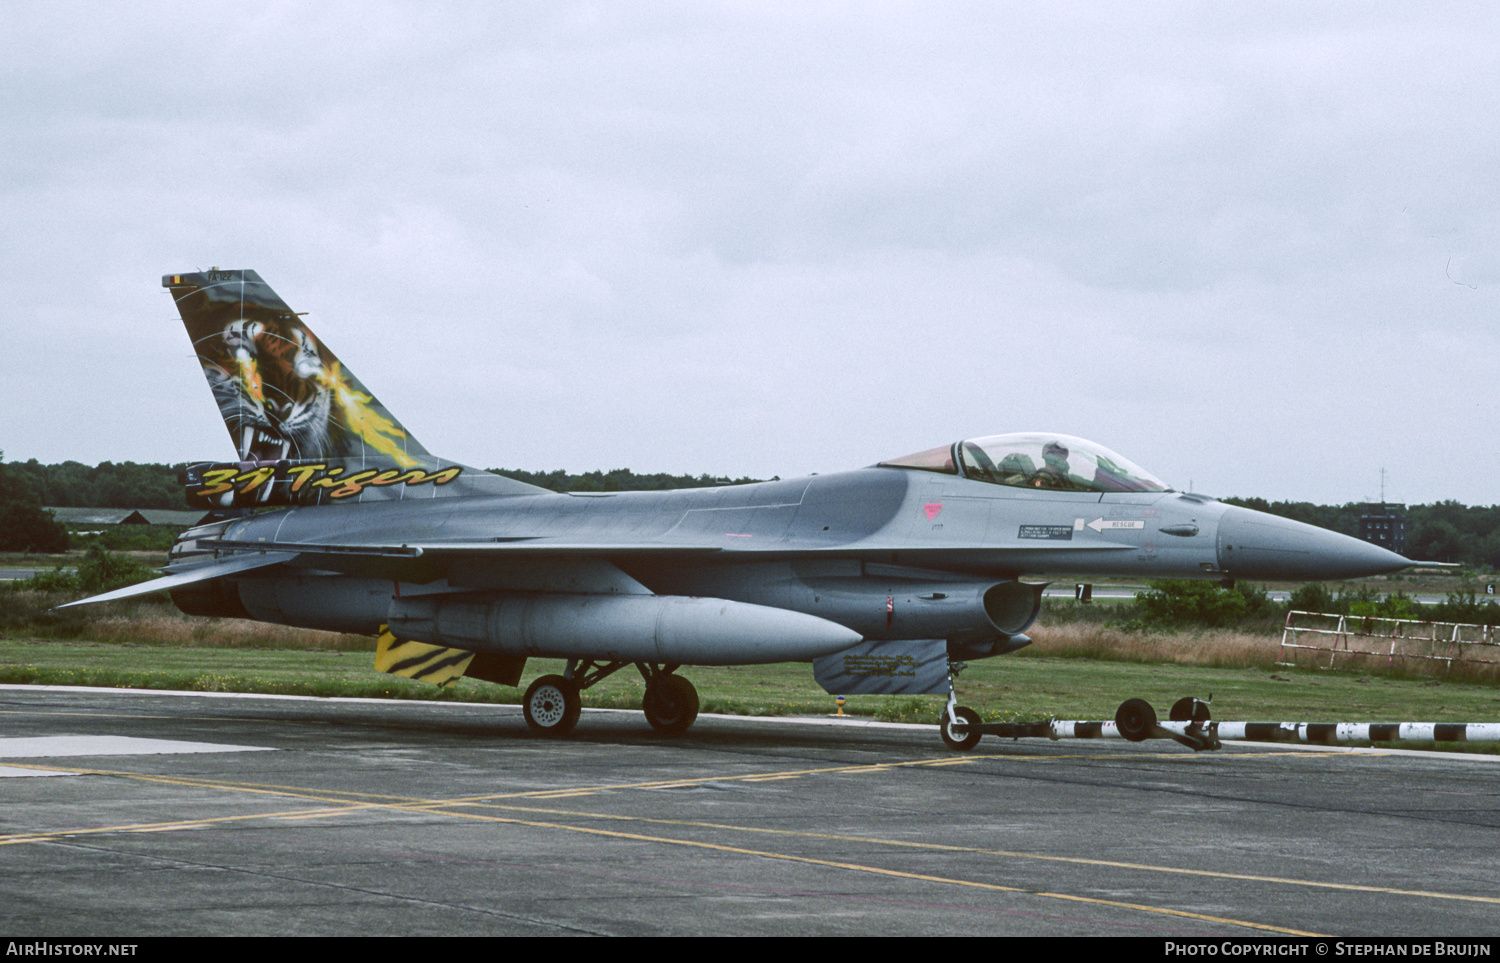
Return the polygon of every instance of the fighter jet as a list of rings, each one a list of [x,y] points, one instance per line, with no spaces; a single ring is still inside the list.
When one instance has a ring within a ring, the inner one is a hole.
[[[964,726],[978,718],[957,705],[952,676],[965,663],[1025,647],[1048,580],[1100,576],[1212,579],[1347,579],[1402,569],[1408,559],[1357,539],[1174,489],[1120,455],[1083,439],[1043,431],[965,439],[845,472],[743,485],[675,491],[559,494],[429,454],[253,270],[214,270],[165,277],[237,452],[236,461],[194,463],[185,475],[188,502],[212,513],[178,539],[161,578],[72,604],[97,603],[166,589],[182,612],[377,635],[377,669],[448,685],[462,675],[517,686],[528,658],[566,659],[565,672],[536,679],[523,696],[524,720],[539,735],[566,736],[580,719],[580,692],[631,665],[645,678],[643,714],[656,731],[679,734],[694,722],[700,702],[681,666],[811,662],[817,681],[830,693],[948,694],[942,733],[950,745],[970,744]]]

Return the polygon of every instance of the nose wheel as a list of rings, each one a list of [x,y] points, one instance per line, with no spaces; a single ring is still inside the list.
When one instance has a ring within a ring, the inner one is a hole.
[[[980,729],[981,719],[975,711],[967,707],[958,706],[943,710],[940,723],[940,734],[943,741],[949,748],[958,751],[966,751],[972,749],[980,741],[982,734]]]

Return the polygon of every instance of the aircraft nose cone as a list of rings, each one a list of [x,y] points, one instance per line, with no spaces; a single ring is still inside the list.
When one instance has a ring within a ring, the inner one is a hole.
[[[1219,567],[1238,579],[1322,580],[1361,577],[1400,570],[1412,564],[1408,559],[1368,542],[1295,521],[1231,505],[1225,512],[1218,524],[1217,556]]]

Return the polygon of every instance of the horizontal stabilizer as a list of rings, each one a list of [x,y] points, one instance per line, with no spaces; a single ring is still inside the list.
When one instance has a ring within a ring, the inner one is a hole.
[[[207,564],[176,572],[154,580],[133,585],[56,607],[61,608],[112,601],[173,589],[198,582],[284,563],[295,557],[295,552],[266,552],[250,555],[242,555],[216,560]]]

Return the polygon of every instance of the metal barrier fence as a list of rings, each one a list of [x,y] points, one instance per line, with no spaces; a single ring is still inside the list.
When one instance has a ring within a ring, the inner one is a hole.
[[[1453,663],[1500,665],[1500,633],[1495,626],[1461,623],[1433,622],[1353,615],[1349,616],[1292,610],[1287,615],[1277,664],[1294,665],[1298,650],[1327,654],[1330,668],[1340,659],[1370,662],[1383,659],[1389,667],[1399,660],[1415,660],[1444,663],[1449,670]],[[1288,650],[1292,650],[1292,659],[1288,659]]]

